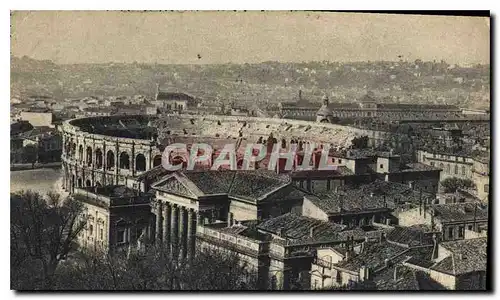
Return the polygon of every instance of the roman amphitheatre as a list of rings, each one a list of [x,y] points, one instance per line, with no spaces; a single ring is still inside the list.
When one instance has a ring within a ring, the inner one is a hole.
[[[64,148],[62,157],[64,178],[63,187],[70,192],[74,187],[122,184],[129,185],[147,171],[160,168],[162,151],[168,145],[174,143],[184,143],[188,144],[204,142],[211,145],[214,150],[221,149],[225,144],[234,143],[238,153],[242,152],[247,143],[267,143],[269,139],[285,148],[292,144],[302,144],[313,143],[320,148],[324,145],[339,149],[348,147],[354,137],[367,135],[366,130],[345,126],[296,120],[249,117],[181,115],[164,115],[156,116],[137,115],[133,116],[113,116],[84,118],[65,121],[61,127]],[[372,140],[376,142],[378,138],[372,135]]]

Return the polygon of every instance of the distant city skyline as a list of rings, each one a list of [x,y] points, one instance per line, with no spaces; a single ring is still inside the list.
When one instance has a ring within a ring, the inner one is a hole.
[[[120,12],[90,11],[86,12],[56,11],[20,11],[11,13],[11,55],[20,57],[25,56],[41,60],[51,60],[57,63],[129,63],[192,64],[251,63],[269,61],[291,62],[314,61],[350,62],[355,61],[396,61],[400,59],[412,61],[418,59],[426,61],[443,60],[453,64],[489,64],[490,46],[489,18],[475,17],[404,15],[352,13],[289,12]]]

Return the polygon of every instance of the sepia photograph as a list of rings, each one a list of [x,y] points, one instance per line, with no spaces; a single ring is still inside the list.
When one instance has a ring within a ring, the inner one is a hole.
[[[461,12],[213,11],[53,11],[10,10],[10,290],[17,291],[301,291],[317,292],[436,291],[492,291],[492,259],[490,236],[491,154],[490,11]]]

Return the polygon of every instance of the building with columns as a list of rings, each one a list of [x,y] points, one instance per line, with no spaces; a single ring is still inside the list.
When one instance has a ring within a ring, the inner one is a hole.
[[[156,193],[156,199],[152,207],[155,223],[154,229],[156,241],[165,244],[168,249],[178,249],[181,255],[187,256],[194,251],[195,245],[196,226],[217,222],[260,220],[294,211],[299,211],[305,192],[299,188],[295,187],[287,175],[279,175],[272,171],[259,170],[251,171],[192,171],[178,172],[167,175],[151,186]]]

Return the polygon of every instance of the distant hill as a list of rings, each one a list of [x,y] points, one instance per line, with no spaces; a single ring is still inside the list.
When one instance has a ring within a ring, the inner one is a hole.
[[[482,65],[466,68],[450,66],[444,62],[374,62],[342,63],[320,62],[288,63],[270,62],[255,64],[189,65],[168,65],[135,63],[77,64],[57,64],[46,60],[42,61],[24,57],[11,57],[11,92],[17,95],[26,96],[37,94],[49,95],[57,99],[72,97],[142,94],[153,97],[157,82],[164,87],[179,91],[185,91],[196,96],[210,101],[218,98],[225,102],[237,101],[250,104],[261,103],[273,104],[283,101],[293,101],[300,88],[307,99],[318,103],[325,92],[342,101],[352,101],[372,90],[380,99],[384,98],[388,101],[427,103],[436,103],[443,102],[468,107],[489,107],[489,66]]]

